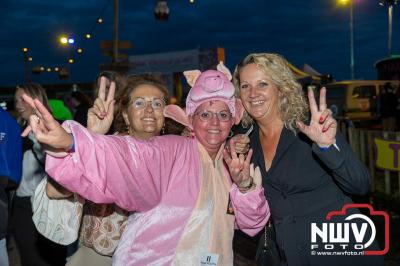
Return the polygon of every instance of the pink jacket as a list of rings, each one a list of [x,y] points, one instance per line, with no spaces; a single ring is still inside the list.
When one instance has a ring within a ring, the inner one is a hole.
[[[110,136],[96,135],[73,121],[67,121],[62,125],[73,134],[75,143],[75,152],[61,158],[47,156],[46,167],[47,173],[63,186],[96,203],[115,203],[123,209],[137,212],[130,216],[128,224],[113,258],[116,265],[198,265],[205,256],[212,255],[218,260],[218,265],[233,265],[232,239],[235,225],[250,235],[254,235],[262,229],[269,217],[269,208],[262,188],[258,188],[244,195],[232,184],[221,155],[221,150],[213,162],[198,140],[173,135],[152,138],[148,141],[141,141],[128,136]],[[235,215],[226,214],[229,198],[231,199]]]

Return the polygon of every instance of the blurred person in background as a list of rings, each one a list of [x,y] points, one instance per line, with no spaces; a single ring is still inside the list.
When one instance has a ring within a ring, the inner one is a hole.
[[[10,228],[15,239],[19,252],[23,266],[27,266],[32,265],[36,266],[47,265],[63,265],[65,262],[65,248],[50,241],[40,235],[36,229],[32,219],[32,206],[31,199],[38,184],[47,176],[44,168],[45,154],[41,146],[32,133],[28,137],[23,139],[23,150],[22,173],[21,181],[12,200],[12,205],[10,223]],[[35,113],[35,109],[33,108],[23,100],[22,95],[26,94],[35,99],[37,99],[51,112],[45,90],[38,84],[31,83],[16,86],[15,99],[15,108],[18,114],[18,121],[23,128],[26,127],[30,116]]]
[[[382,129],[385,131],[396,131],[396,117],[398,102],[398,98],[393,87],[390,82],[384,84],[383,88],[380,92],[378,102],[379,100],[378,111],[379,115],[382,121]]]
[[[20,182],[22,170],[22,145],[21,130],[16,120],[0,106],[0,265],[5,266],[9,265],[6,243],[7,228],[8,220],[8,197],[6,191],[11,187],[15,187]]]
[[[92,100],[89,96],[78,90],[74,90],[71,94],[71,100],[72,102],[74,107],[72,111],[73,111],[73,119],[81,124],[86,127],[87,125],[88,110],[90,109],[93,104]]]

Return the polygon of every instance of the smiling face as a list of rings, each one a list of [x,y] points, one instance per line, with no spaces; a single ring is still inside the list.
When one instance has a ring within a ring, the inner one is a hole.
[[[221,101],[210,101],[202,104],[197,108],[193,116],[190,117],[194,132],[196,137],[199,141],[205,148],[213,159],[215,156],[218,152],[221,146],[226,140],[229,134],[230,130],[234,123],[234,119],[231,115],[227,104]],[[220,121],[225,120],[227,121]]]
[[[140,139],[148,139],[159,134],[164,124],[164,117],[163,113],[164,105],[164,95],[159,88],[152,85],[143,84],[136,87],[130,94],[130,102],[127,110],[123,112],[123,117],[126,125],[129,125],[129,129],[130,135],[134,136]]]
[[[17,111],[23,120],[24,119],[25,121],[29,120],[29,117],[34,114],[34,109],[26,102],[22,99],[22,95],[25,93],[26,95],[26,92],[21,88],[17,88],[15,95],[14,102],[15,100],[15,107]]]
[[[239,72],[240,90],[240,97],[245,108],[252,118],[258,121],[280,119],[279,113],[278,102],[279,91],[276,85],[267,77],[265,73],[258,68],[256,64],[252,63],[243,67]]]

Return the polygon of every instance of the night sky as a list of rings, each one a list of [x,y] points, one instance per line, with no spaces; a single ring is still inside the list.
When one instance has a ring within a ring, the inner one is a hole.
[[[212,0],[196,0],[194,5],[187,0],[169,0],[170,15],[168,21],[158,21],[154,19],[155,0],[120,0],[120,39],[131,41],[134,46],[128,54],[144,54],[201,48],[224,47],[226,54],[226,62],[231,71],[240,59],[251,52],[271,52],[283,54],[289,61],[299,67],[307,63],[323,74],[331,73],[336,80],[350,79],[349,61],[350,56],[349,9],[344,7],[338,7],[335,0],[248,0],[244,1]],[[99,64],[110,61],[110,57],[101,56],[100,40],[112,40],[113,18],[113,0],[70,0],[66,1],[14,0],[0,0],[0,47],[0,87],[25,82],[22,47],[29,47],[29,53],[33,58],[32,66],[41,65],[48,67],[60,66],[67,61],[68,53],[74,54],[72,49],[62,48],[58,43],[58,36],[63,33],[75,36],[77,43],[75,47],[81,46],[85,52],[78,56],[74,56],[75,62],[72,67],[72,82],[83,82],[93,80],[99,71]],[[373,64],[378,60],[387,56],[387,38],[388,34],[387,15],[387,8],[378,5],[378,0],[354,0],[356,79],[376,79],[376,73]],[[400,5],[394,7],[393,24],[393,53],[400,54]],[[55,73],[43,73],[32,77],[34,81],[42,83],[61,82]],[[90,31],[107,2],[102,24],[96,26],[91,40],[85,41],[83,37],[86,32]]]

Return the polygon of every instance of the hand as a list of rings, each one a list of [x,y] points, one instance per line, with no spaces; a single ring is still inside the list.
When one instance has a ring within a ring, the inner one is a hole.
[[[335,143],[336,139],[337,127],[337,122],[332,116],[332,112],[327,108],[326,99],[326,88],[322,88],[320,91],[319,108],[318,107],[313,92],[310,88],[308,91],[308,96],[311,114],[311,120],[310,125],[306,126],[303,122],[299,121],[297,123],[299,130],[309,137],[311,140],[321,147],[327,147]]]
[[[25,137],[32,131],[36,139],[42,144],[46,145],[46,149],[50,151],[56,152],[61,151],[65,151],[69,150],[73,143],[73,139],[72,135],[65,131],[65,129],[57,122],[46,108],[38,99],[33,100],[32,98],[25,94],[22,95],[23,100],[27,102],[35,110],[35,114],[30,116],[28,126],[21,135]]]
[[[181,135],[182,136],[190,138],[194,138],[195,135],[193,129],[189,128],[190,127],[185,127],[182,132]]]
[[[242,154],[237,155],[235,151],[234,144],[230,141],[230,152],[224,148],[223,155],[225,161],[228,166],[231,177],[234,183],[240,188],[244,188],[248,186],[253,182],[252,178],[250,174],[250,163],[253,152],[251,148],[246,157]]]
[[[260,169],[258,166],[254,168],[254,163],[250,164],[250,175],[253,179],[253,183],[255,184],[255,187],[261,187],[262,185],[262,177]]]
[[[230,144],[232,141],[234,148],[235,152],[241,154],[246,154],[249,150],[250,143],[250,139],[247,135],[243,134],[239,134],[234,136],[229,140]]]
[[[114,116],[114,108],[115,102],[114,98],[115,92],[115,82],[111,82],[111,84],[106,98],[105,94],[106,90],[106,77],[101,77],[100,81],[100,85],[99,89],[98,96],[95,101],[93,107],[89,109],[88,113],[87,124],[87,128],[98,134],[106,134],[109,130],[112,124]]]

